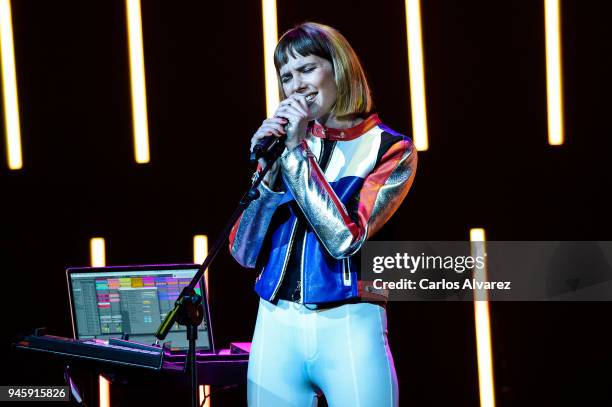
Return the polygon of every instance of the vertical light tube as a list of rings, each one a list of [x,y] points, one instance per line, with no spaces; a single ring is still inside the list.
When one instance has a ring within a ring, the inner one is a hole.
[[[90,263],[92,267],[103,267],[106,265],[105,244],[104,238],[98,237],[90,239]],[[99,375],[99,407],[110,407],[110,382],[101,375]]]
[[[193,241],[193,262],[197,264],[202,264],[208,254],[208,239],[206,235],[195,235]],[[201,404],[206,396],[206,401],[202,407],[210,407],[210,394],[211,390],[209,385],[199,385],[199,401]],[[208,270],[205,270],[204,276],[207,296],[208,296]]]
[[[484,242],[486,241],[485,230],[482,228],[474,228],[470,229],[470,241],[473,242]]]
[[[413,132],[413,138],[415,146],[419,151],[424,151],[428,149],[428,136],[424,71],[421,22],[420,0],[405,0],[406,23],[410,89]]]
[[[193,261],[197,264],[202,264],[208,254],[208,239],[206,235],[195,235],[193,241],[194,249],[193,253],[194,253]],[[208,294],[208,270],[205,270],[204,275],[205,283],[207,292]]]
[[[105,243],[105,239],[100,237],[95,237],[90,240],[90,262],[92,267],[104,267],[106,264]]]
[[[559,0],[544,0],[545,22],[546,71],[547,79],[547,103],[548,125],[548,141],[550,145],[560,145],[564,143],[563,91],[562,80],[561,34],[560,25],[560,4]]]
[[[110,400],[110,382],[105,378],[101,375],[99,375],[99,407],[111,407]]]
[[[483,289],[474,291],[474,306],[476,341],[479,384],[480,403],[481,407],[495,407],[495,399],[491,338],[488,296],[487,291]],[[474,274],[474,279],[480,282],[487,281],[486,244],[485,233],[484,229],[470,229],[471,253],[473,257],[483,256],[485,259],[484,267],[475,269]]]
[[[199,403],[201,407],[209,407],[211,406],[210,399],[211,396],[210,391],[210,385],[199,385]],[[206,396],[206,400],[204,404],[202,404],[202,399],[203,401]]]
[[[271,117],[274,113],[279,103],[278,84],[276,72],[273,61],[273,56],[275,47],[278,40],[277,15],[276,0],[262,0],[262,23],[264,47],[264,67],[267,117]]]
[[[126,0],[126,8],[130,70],[131,90],[134,149],[136,162],[141,164],[150,162],[147,108],[146,87],[144,61],[142,27],[140,0]]]
[[[5,133],[8,169],[15,170],[21,169],[23,165],[22,157],[21,136],[19,112],[17,84],[15,65],[14,48],[12,24],[11,4],[10,0],[0,0],[0,50],[2,66],[3,96]]]

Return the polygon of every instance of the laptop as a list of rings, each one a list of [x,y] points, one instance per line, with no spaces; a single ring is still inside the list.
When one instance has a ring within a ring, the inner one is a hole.
[[[76,267],[67,269],[67,279],[74,339],[83,340],[97,340],[124,339],[149,345],[155,343],[155,333],[169,311],[173,309],[175,301],[197,272],[199,265],[193,264],[163,264],[157,265],[117,266],[109,267]],[[209,310],[204,282],[202,278],[196,287],[196,292],[203,297],[204,318],[198,329],[198,336],[196,347],[199,354],[215,354]],[[185,353],[189,347],[186,335],[186,327],[175,324],[171,329],[165,339],[166,346],[174,353]]]

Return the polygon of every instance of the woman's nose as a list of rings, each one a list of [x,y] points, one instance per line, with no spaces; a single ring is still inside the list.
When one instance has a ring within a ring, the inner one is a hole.
[[[301,93],[304,89],[305,91],[306,86],[303,80],[302,79],[301,75],[296,75],[294,78],[292,85],[292,92],[290,93]]]

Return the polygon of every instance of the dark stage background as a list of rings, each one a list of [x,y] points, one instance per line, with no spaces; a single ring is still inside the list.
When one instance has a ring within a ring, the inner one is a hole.
[[[71,336],[64,269],[68,266],[89,265],[89,238],[106,237],[108,265],[191,262],[193,234],[217,235],[249,181],[252,169],[247,160],[248,141],[265,116],[260,2],[142,1],[151,155],[151,164],[137,165],[133,158],[125,14],[123,1],[53,1],[19,0],[12,3],[23,144],[24,169],[10,172],[3,158],[0,173],[2,209],[0,235],[2,282],[2,384],[60,384],[57,372],[10,352],[10,339],[19,332],[44,325],[57,335]],[[467,240],[470,227],[486,227],[488,240],[612,240],[609,191],[611,184],[610,158],[611,30],[605,1],[561,1],[566,137],[564,146],[550,147],[547,138],[543,1],[424,1],[422,16],[430,150],[421,154],[414,186],[398,213],[376,238],[380,240]],[[609,303],[491,303],[491,313],[496,391],[499,406],[612,405],[609,370],[612,363]],[[472,303],[393,303],[388,306],[390,341],[400,382],[402,406],[478,405],[478,388]],[[278,1],[279,33],[306,19],[329,24],[343,32],[361,57],[375,93],[375,101],[382,120],[396,130],[410,135],[411,123],[403,1],[315,1]],[[218,346],[251,339],[258,299],[252,289],[255,273],[240,268],[225,251],[210,271],[212,317]],[[213,399],[213,405],[244,403],[244,387]]]

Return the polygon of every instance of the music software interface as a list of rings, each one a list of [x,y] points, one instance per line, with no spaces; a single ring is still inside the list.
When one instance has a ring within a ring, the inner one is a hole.
[[[197,269],[181,270],[140,271],[80,273],[71,273],[72,295],[76,320],[77,335],[78,339],[97,339],[121,338],[124,333],[129,334],[129,339],[138,342],[152,344],[155,340],[154,334],[166,315],[173,309],[175,301],[180,293],[189,283]],[[186,348],[188,344],[186,337],[186,328],[175,323],[164,341],[172,341],[172,348]],[[199,327],[197,346],[204,349],[210,349],[207,315],[205,311],[205,319]],[[195,291],[201,295],[201,289],[199,283]]]

